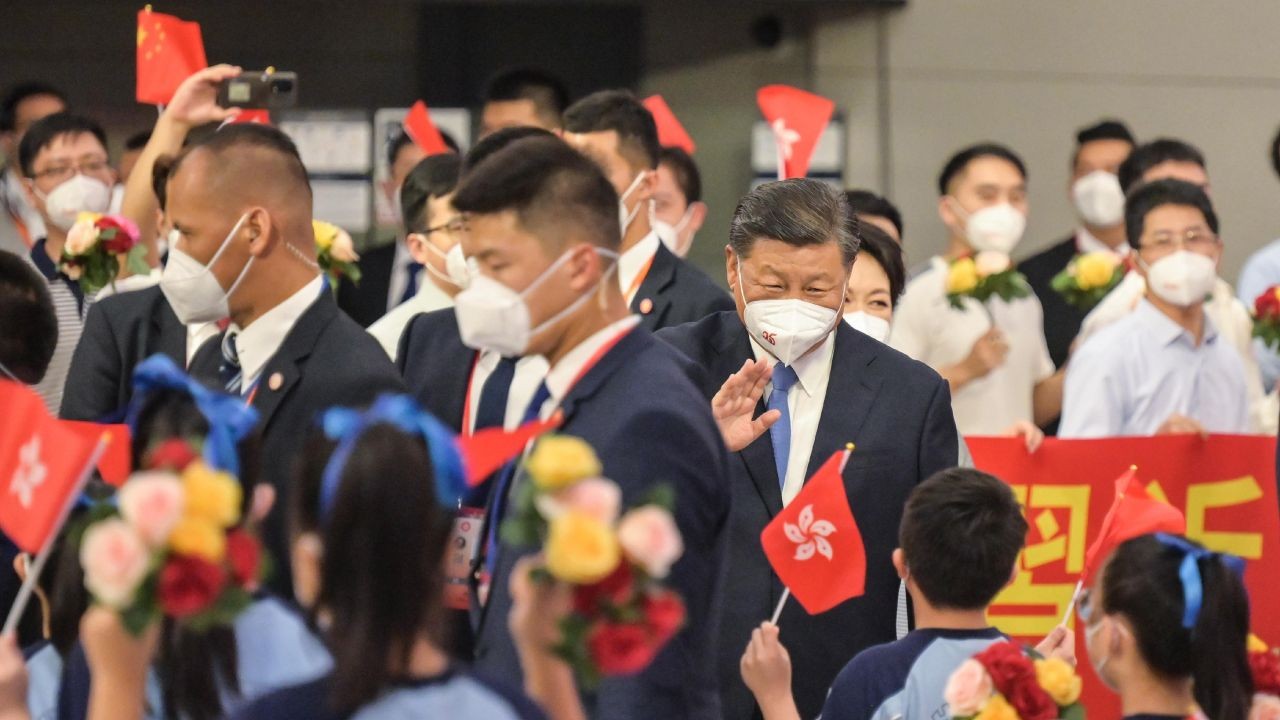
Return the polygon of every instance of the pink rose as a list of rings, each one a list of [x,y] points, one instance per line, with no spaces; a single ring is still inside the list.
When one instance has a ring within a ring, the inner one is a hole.
[[[80,551],[80,558],[85,574],[85,586],[100,604],[119,610],[127,607],[133,602],[135,593],[148,571],[151,557],[142,539],[132,527],[119,518],[111,518],[93,524],[84,534]]]
[[[982,664],[975,660],[969,659],[962,663],[951,675],[944,690],[944,698],[949,706],[949,714],[953,717],[966,717],[978,714],[993,694],[994,690],[992,679]]]
[[[340,228],[334,240],[330,252],[331,256],[336,260],[342,262],[354,262],[359,260],[359,255],[355,252],[352,239],[348,233]]]
[[[1280,720],[1280,698],[1273,695],[1265,694],[1255,694],[1248,715],[1248,720]]]
[[[67,233],[64,253],[71,255],[83,255],[88,253],[97,242],[98,231],[95,218],[83,218],[74,223]]]
[[[618,528],[618,539],[627,557],[633,562],[641,566],[651,577],[661,579],[667,575],[671,566],[683,553],[682,539],[674,520],[668,511],[655,505],[645,505],[627,512],[622,518]]]
[[[549,521],[569,510],[579,511],[607,525],[611,525],[617,520],[621,504],[621,491],[615,482],[602,478],[588,478],[557,492],[548,494],[540,494],[535,501],[540,514]]]
[[[1008,255],[995,251],[982,251],[977,254],[975,258],[975,262],[977,270],[980,276],[985,277],[1003,272],[1011,266],[1011,261]]]
[[[118,493],[119,508],[123,517],[138,533],[149,547],[156,548],[162,547],[182,516],[184,501],[182,484],[176,475],[166,472],[150,471],[133,474]]]

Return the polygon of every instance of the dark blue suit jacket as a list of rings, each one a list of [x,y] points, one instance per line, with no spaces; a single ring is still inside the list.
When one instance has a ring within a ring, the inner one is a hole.
[[[851,441],[858,445],[844,472],[846,490],[867,551],[866,593],[818,616],[808,616],[796,601],[788,602],[778,623],[793,663],[793,691],[802,718],[817,717],[829,686],[841,668],[862,649],[895,639],[894,627],[899,580],[891,563],[904,502],[915,485],[935,472],[956,465],[957,440],[948,387],[934,371],[840,322],[835,332],[832,370],[807,473],[811,476],[824,461]],[[769,617],[783,590],[763,553],[759,537],[764,527],[781,509],[781,491],[768,432],[731,458],[733,501],[727,602],[720,637],[719,674],[725,718],[750,718],[756,710],[754,700],[739,676],[739,662],[753,629]],[[709,400],[728,377],[754,356],[746,329],[735,312],[721,312],[694,323],[662,331],[656,335],[682,351],[708,371],[702,394]]]
[[[732,298],[700,270],[687,261],[678,257],[660,242],[653,262],[630,305],[631,313],[641,316],[641,328],[651,331],[695,321],[712,313],[736,308]]]
[[[478,352],[463,344],[459,333],[456,313],[452,307],[415,316],[406,326],[399,343],[396,364],[410,393],[430,412],[456,432],[463,432],[462,421],[471,375]]]
[[[583,438],[596,450],[606,475],[620,485],[625,506],[636,505],[655,484],[668,483],[676,492],[676,521],[683,535],[685,552],[667,581],[680,592],[689,611],[685,628],[666,646],[649,668],[635,676],[605,680],[586,702],[594,717],[625,720],[721,720],[715,667],[716,641],[721,613],[730,501],[726,451],[706,400],[689,379],[687,360],[639,327],[626,335],[573,386],[561,406],[565,419],[558,432]],[[507,579],[516,561],[537,548],[512,546],[500,543],[488,605],[480,610],[475,666],[492,677],[521,678],[520,664],[506,625],[511,603]],[[511,485],[515,488],[525,479],[519,474]]]

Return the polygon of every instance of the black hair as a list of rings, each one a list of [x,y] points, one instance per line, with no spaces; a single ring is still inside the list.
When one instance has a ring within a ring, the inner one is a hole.
[[[1197,185],[1180,180],[1170,178],[1140,184],[1127,195],[1125,205],[1125,223],[1127,239],[1131,247],[1139,249],[1141,236],[1145,230],[1145,221],[1148,214],[1157,208],[1166,205],[1176,205],[1194,208],[1200,211],[1209,227],[1216,235],[1219,231],[1219,221],[1208,195]]]
[[[99,124],[90,118],[65,112],[47,116],[32,124],[23,136],[18,149],[19,163],[22,173],[28,177],[34,177],[33,164],[40,151],[48,147],[58,138],[65,135],[91,134],[102,144],[105,153],[107,143],[105,133]]]
[[[659,164],[668,166],[672,173],[685,199],[686,204],[691,204],[702,200],[702,186],[700,172],[695,161],[686,151],[681,148],[668,146],[661,148],[659,155]]]
[[[1270,158],[1273,170],[1276,172],[1277,176],[1280,176],[1280,130],[1278,130],[1271,143],[1271,149]]]
[[[885,218],[894,226],[898,233],[899,237],[903,237],[904,228],[902,216],[897,207],[886,198],[869,190],[861,189],[847,190],[845,194],[851,210],[856,215],[870,215]]]
[[[1246,720],[1253,692],[1246,642],[1249,631],[1249,602],[1242,580],[1216,555],[1197,560],[1202,589],[1202,604],[1192,630],[1182,624],[1186,604],[1179,572],[1186,554],[1183,550],[1161,542],[1153,535],[1144,535],[1121,544],[1107,561],[1101,574],[1101,612],[1123,615],[1128,622],[1142,658],[1154,673],[1169,680],[1192,678],[1196,703],[1213,720]],[[1187,540],[1194,548],[1202,546]]]
[[[762,184],[743,197],[736,207],[729,231],[729,243],[737,257],[748,258],[755,242],[760,239],[774,239],[798,247],[835,242],[840,249],[842,260],[846,268],[852,264],[859,249],[858,222],[850,212],[843,192],[821,180],[797,178]]]
[[[1009,582],[1018,556],[1024,545],[1028,527],[1019,504],[1010,487],[994,476],[974,469],[953,468],[936,473],[916,487],[908,498],[900,526],[899,541],[911,577],[930,604],[936,607],[961,610],[984,609]]]
[[[522,226],[548,239],[562,237],[565,224],[575,224],[593,244],[616,251],[621,241],[617,193],[599,168],[591,161],[557,138],[552,137],[531,137],[514,142],[485,159],[464,175],[453,200],[454,207],[461,213],[495,213],[514,209]]]
[[[388,167],[393,166],[402,150],[415,142],[408,133],[401,129],[390,136],[387,143],[387,157]],[[454,153],[459,153],[460,149],[456,140],[446,131],[438,129],[444,144]]]
[[[443,153],[426,157],[415,166],[406,177],[400,191],[402,214],[402,220],[408,232],[423,232],[435,222],[427,215],[428,199],[442,197],[452,192],[457,186],[462,160],[457,153]]]
[[[655,169],[659,163],[660,146],[655,122],[650,112],[631,92],[624,90],[604,90],[590,94],[575,103],[564,112],[564,128],[565,132],[582,133],[614,131],[618,134],[620,151],[628,155],[641,167]]]
[[[27,259],[6,251],[0,251],[0,363],[20,381],[29,384],[36,384],[42,380],[55,351],[58,338],[57,319],[47,283]]]
[[[439,646],[444,646],[443,561],[451,525],[449,513],[436,496],[433,465],[424,440],[387,424],[374,424],[359,436],[342,471],[327,517],[320,517],[321,481],[334,446],[318,429],[311,433],[294,488],[291,518],[293,534],[319,533],[323,544],[320,589],[313,612],[323,610],[332,620],[327,640],[334,662],[329,703],[344,716],[373,700],[404,672],[391,666],[407,667],[414,639],[425,635]]]
[[[890,285],[891,307],[896,308],[899,299],[905,287],[906,279],[905,262],[901,245],[880,228],[865,222],[858,224],[858,234],[860,238],[859,255],[866,255],[876,262],[887,275]]]
[[[531,68],[510,68],[499,71],[488,81],[484,94],[484,103],[523,100],[533,101],[537,114],[549,125],[559,128],[562,116],[569,104],[569,95],[564,83],[551,74],[539,69]]]
[[[305,190],[309,198],[312,192],[307,172],[296,146],[289,136],[275,126],[255,123],[235,123],[223,127],[204,138],[187,146],[176,156],[169,169],[169,178],[173,177],[191,154],[198,150],[210,153],[216,157],[234,149],[243,148],[255,148],[265,150],[279,156],[283,161],[283,168],[300,188]]]
[[[1122,188],[1127,194],[1151,168],[1166,162],[1187,162],[1195,164],[1207,170],[1205,159],[1200,150],[1184,141],[1168,138],[1162,138],[1136,146],[1120,167],[1118,177]]]
[[[938,189],[940,196],[949,195],[949,188],[954,178],[966,169],[971,162],[986,157],[993,157],[1002,159],[1014,165],[1024,180],[1028,177],[1024,162],[1014,151],[1003,145],[990,142],[984,142],[967,147],[954,154],[943,167],[938,179]]]
[[[485,159],[500,150],[517,141],[530,137],[546,137],[555,138],[554,134],[542,128],[530,126],[516,126],[501,129],[494,132],[477,141],[470,149],[464,157],[461,169],[461,174],[466,174]]]
[[[1072,153],[1071,164],[1073,170],[1078,161],[1080,152],[1084,145],[1090,142],[1105,140],[1116,140],[1126,142],[1132,147],[1136,145],[1136,140],[1127,126],[1121,120],[1107,119],[1081,129],[1076,133],[1076,146]]]
[[[41,82],[27,82],[13,86],[7,90],[0,102],[0,132],[11,132],[16,129],[17,111],[19,105],[27,99],[40,96],[51,96],[57,98],[63,105],[67,105],[67,98],[61,90],[49,84]]]
[[[150,140],[152,133],[150,130],[144,130],[136,133],[130,136],[125,140],[124,147],[124,151],[138,151],[144,149]]]

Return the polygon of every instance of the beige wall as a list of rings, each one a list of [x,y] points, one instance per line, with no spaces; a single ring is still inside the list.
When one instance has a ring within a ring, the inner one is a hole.
[[[1226,246],[1222,275],[1233,280],[1248,253],[1280,234],[1280,184],[1270,168],[1267,148],[1280,120],[1280,44],[1273,39],[1280,22],[1280,1],[1257,0],[911,0],[906,7],[884,11],[829,10],[814,20],[812,87],[834,98],[850,117],[849,182],[888,191],[906,215],[908,251],[916,261],[941,249],[944,231],[936,213],[936,175],[949,153],[966,144],[986,138],[1006,142],[1021,154],[1029,166],[1032,210],[1024,254],[1066,235],[1074,222],[1066,194],[1069,155],[1075,130],[1107,115],[1125,119],[1141,140],[1164,135],[1185,138],[1205,151]]]

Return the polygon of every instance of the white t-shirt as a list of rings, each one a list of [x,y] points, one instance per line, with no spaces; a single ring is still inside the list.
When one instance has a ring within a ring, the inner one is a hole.
[[[1008,341],[1009,351],[1004,364],[987,375],[965,385],[952,397],[952,408],[958,428],[963,435],[998,435],[1018,420],[1033,421],[1033,392],[1035,385],[1053,375],[1055,369],[1047,348],[1043,331],[1043,310],[1034,294],[1008,303],[995,297],[988,301],[986,310],[977,300],[966,299],[963,311],[952,308],[946,297],[947,260],[934,256],[927,267],[908,284],[895,312],[889,344],[896,349],[939,370],[965,360],[977,340],[992,328],[992,320]]]

